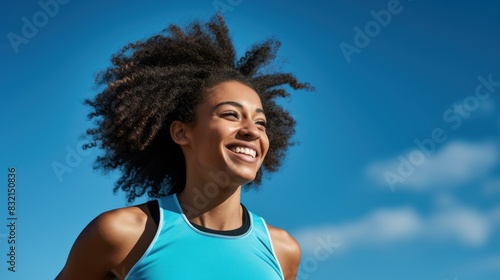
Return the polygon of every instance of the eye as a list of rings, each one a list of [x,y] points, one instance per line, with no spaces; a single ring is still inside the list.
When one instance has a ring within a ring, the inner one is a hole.
[[[266,128],[267,124],[268,123],[264,120],[260,120],[256,121],[256,123],[257,125],[262,127],[265,128]]]
[[[239,114],[237,112],[233,111],[225,111],[220,114],[221,117],[225,117],[233,119],[239,119]]]

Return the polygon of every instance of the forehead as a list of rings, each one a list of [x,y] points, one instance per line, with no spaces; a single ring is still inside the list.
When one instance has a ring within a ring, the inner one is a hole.
[[[262,104],[259,96],[253,89],[246,85],[242,83],[235,81],[227,81],[214,86],[210,90],[207,96],[206,101],[209,105],[214,106],[221,102],[230,101],[234,101],[239,103],[246,107],[253,108],[262,108]]]

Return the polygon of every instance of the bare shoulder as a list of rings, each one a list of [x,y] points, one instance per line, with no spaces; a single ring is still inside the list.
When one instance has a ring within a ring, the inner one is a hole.
[[[267,225],[270,234],[271,240],[279,262],[284,274],[286,280],[291,280],[296,278],[297,272],[299,267],[301,254],[301,249],[299,244],[287,231],[273,226]]]
[[[89,225],[88,238],[107,244],[112,251],[118,253],[129,251],[127,248],[131,248],[137,241],[143,232],[148,219],[148,214],[144,210],[143,205],[134,206],[116,209],[105,212],[96,217]]]
[[[123,267],[124,262],[129,254],[144,232],[148,218],[148,213],[144,204],[135,206],[121,208],[112,210],[102,213],[92,220],[83,230],[77,238],[71,249],[66,263],[63,269],[56,279],[60,280],[69,279],[105,279],[110,271]]]
[[[273,244],[273,246],[279,247],[279,249],[284,250],[286,253],[291,254],[297,254],[300,256],[301,251],[299,243],[286,231],[282,229],[269,225],[267,225]],[[275,248],[276,251],[278,248]]]
[[[103,213],[96,217],[89,225],[91,229],[97,234],[97,237],[101,237],[111,245],[122,245],[131,238],[131,236],[142,233],[145,225],[148,219],[148,215],[145,209],[145,204],[140,204],[142,205],[133,206],[111,210]],[[113,244],[118,243],[120,244]]]

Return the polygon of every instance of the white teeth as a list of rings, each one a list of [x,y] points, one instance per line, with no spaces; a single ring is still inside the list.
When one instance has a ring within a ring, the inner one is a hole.
[[[230,149],[234,152],[248,155],[252,157],[256,157],[256,151],[252,149],[244,147],[233,147]]]

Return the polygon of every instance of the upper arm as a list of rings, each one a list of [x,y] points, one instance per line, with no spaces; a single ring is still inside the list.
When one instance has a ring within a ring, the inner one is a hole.
[[[285,280],[292,280],[296,279],[300,262],[301,255],[301,251],[299,243],[289,234],[284,230],[268,225],[268,229],[270,233],[272,244],[283,272]]]
[[[57,280],[100,279],[105,279],[111,270],[119,265],[126,256],[130,241],[130,236],[134,236],[127,228],[126,224],[124,225],[124,215],[126,211],[122,210],[115,210],[103,213],[90,222],[80,234],[77,238],[70,252],[65,266],[56,278]]]

